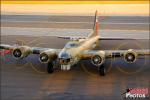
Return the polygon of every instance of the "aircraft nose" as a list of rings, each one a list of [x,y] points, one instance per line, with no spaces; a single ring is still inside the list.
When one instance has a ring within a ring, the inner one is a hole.
[[[65,65],[63,64],[67,65],[70,61],[70,58],[65,59],[61,58],[59,60],[61,65]]]
[[[70,57],[69,53],[64,52],[60,54],[59,57],[60,64],[68,64],[70,62],[71,56]]]
[[[62,59],[66,59],[70,58],[70,54],[67,52],[62,52],[59,54],[59,58]]]

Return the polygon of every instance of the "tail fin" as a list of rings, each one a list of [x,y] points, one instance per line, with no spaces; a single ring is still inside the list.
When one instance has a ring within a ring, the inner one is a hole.
[[[98,32],[99,28],[98,15],[97,17],[98,13],[97,10],[95,13],[94,24],[92,33],[88,35],[90,36],[87,37],[91,37],[99,35]]]

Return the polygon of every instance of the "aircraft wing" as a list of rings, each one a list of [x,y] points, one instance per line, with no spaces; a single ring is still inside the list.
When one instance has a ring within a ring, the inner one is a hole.
[[[127,50],[88,50],[84,51],[81,55],[81,59],[93,59],[94,62],[94,59],[98,59],[102,61],[98,62],[101,63],[106,59],[118,57],[123,57],[126,62],[131,63],[135,62],[136,60],[137,59],[141,57],[144,57],[150,55],[150,50],[148,49],[144,49],[138,50],[131,49]]]
[[[133,52],[138,54],[136,55],[143,56],[150,55],[150,50],[148,49],[136,50],[130,49],[128,50],[87,50],[82,54],[83,58],[86,58],[91,57],[97,54],[101,54],[101,52],[104,52],[106,58],[117,57],[122,57],[125,53],[129,52]]]
[[[12,55],[17,59],[21,59],[26,57],[31,54],[38,54],[40,58],[40,60],[42,63],[46,63],[48,62],[50,58],[52,58],[56,59],[56,58],[61,50],[61,49],[46,48],[38,47],[21,46],[15,45],[14,46],[10,45],[1,44],[0,47],[0,49],[7,50],[8,50],[12,51]]]
[[[129,38],[112,38],[106,37],[108,38],[102,37],[100,37],[99,40],[135,40],[137,39]]]
[[[45,48],[41,47],[33,47],[25,46],[11,45],[4,44],[0,44],[0,49],[11,50],[15,50],[13,49],[24,47],[30,48],[30,49],[33,55],[34,54],[39,54],[43,52],[43,51],[52,50],[57,51],[55,52],[59,53],[61,49]]]
[[[70,40],[77,40],[82,39],[86,39],[86,37],[82,37],[72,36],[60,36],[57,38],[60,38]]]
[[[72,36],[74,37],[68,36],[61,36],[57,37],[60,38],[70,40],[75,40],[86,39],[86,37],[82,37]],[[112,38],[106,37],[108,38],[102,37],[100,37],[99,40],[135,40],[137,39],[127,38]]]

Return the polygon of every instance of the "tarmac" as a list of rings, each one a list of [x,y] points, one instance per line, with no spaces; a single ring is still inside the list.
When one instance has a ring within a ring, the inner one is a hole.
[[[127,88],[150,88],[150,82],[149,78],[150,74],[150,57],[148,56],[138,58],[136,62],[132,64],[126,63],[123,58],[109,59],[105,61],[105,65],[107,68],[107,73],[105,77],[99,76],[97,68],[93,65],[91,63],[90,59],[85,61],[81,61],[76,65],[72,67],[70,71],[63,71],[58,68],[55,70],[53,74],[48,74],[46,71],[46,64],[41,64],[38,59],[39,59],[39,55],[31,55],[24,59],[17,60],[12,57],[11,53],[9,53],[1,56],[1,100],[64,100],[62,99],[71,100],[121,100],[125,99],[125,94],[121,94],[125,92]],[[24,45],[33,46],[55,48],[63,48],[65,44],[68,40],[57,38],[57,36],[87,36],[90,32],[92,28],[92,16],[52,16],[30,15],[2,15],[1,39],[1,43],[14,45],[18,41],[22,42]],[[147,17],[141,17],[115,16],[111,17],[105,16],[100,19],[103,26],[99,33],[103,37],[117,37],[122,38],[124,37],[138,39],[136,40],[104,40],[100,42],[100,47],[95,49],[106,49],[104,50],[113,49],[149,49],[149,38],[148,21]],[[82,23],[80,29],[76,23]],[[132,25],[135,27],[130,27]],[[111,24],[115,23],[115,25]]]

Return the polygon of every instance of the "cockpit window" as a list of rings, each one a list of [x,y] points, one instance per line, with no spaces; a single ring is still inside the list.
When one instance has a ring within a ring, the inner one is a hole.
[[[67,43],[65,47],[68,48],[77,47],[79,45],[76,43]]]

